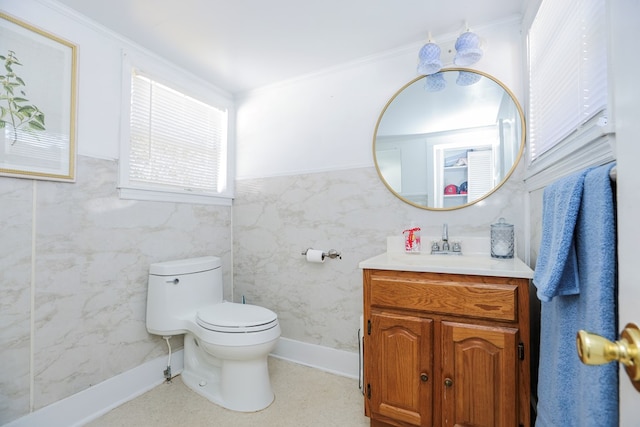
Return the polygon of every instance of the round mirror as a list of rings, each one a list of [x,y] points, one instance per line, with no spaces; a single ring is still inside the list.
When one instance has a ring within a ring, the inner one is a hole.
[[[374,134],[373,149],[375,163],[380,178],[393,194],[409,204],[423,209],[444,210],[461,208],[482,200],[501,186],[515,169],[524,149],[524,117],[521,107],[509,89],[490,75],[474,70],[462,68],[448,68],[436,74],[416,78],[400,89],[389,101],[379,117]]]

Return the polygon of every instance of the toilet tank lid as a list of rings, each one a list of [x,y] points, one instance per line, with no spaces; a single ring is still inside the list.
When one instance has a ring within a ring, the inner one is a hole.
[[[165,262],[153,263],[150,266],[149,274],[152,275],[168,276],[201,272],[214,269],[221,267],[221,260],[219,257],[209,256],[193,258],[188,259],[169,261]]]

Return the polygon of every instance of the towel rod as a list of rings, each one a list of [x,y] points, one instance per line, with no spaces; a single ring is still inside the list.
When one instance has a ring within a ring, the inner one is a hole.
[[[609,174],[611,181],[617,182],[617,166],[615,166],[610,170]]]

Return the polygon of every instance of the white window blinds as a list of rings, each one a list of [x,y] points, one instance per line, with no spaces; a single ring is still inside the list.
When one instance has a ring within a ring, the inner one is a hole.
[[[157,82],[145,75],[134,71],[131,75],[131,92],[128,160],[128,176],[124,186],[145,190],[206,195],[219,195],[227,190],[227,128],[228,124],[227,111],[207,104]]]
[[[591,120],[607,108],[607,45],[605,0],[543,0],[528,33],[529,63],[529,129],[530,159],[534,160],[572,134],[579,133],[586,124],[595,126],[597,119]]]

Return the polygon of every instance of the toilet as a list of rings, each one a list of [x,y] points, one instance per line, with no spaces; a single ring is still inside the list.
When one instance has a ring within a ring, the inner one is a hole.
[[[162,336],[168,336],[184,334],[184,369],[181,375],[184,383],[194,391],[220,406],[234,411],[249,412],[259,411],[269,406],[274,399],[268,371],[267,356],[274,349],[281,332],[276,313],[263,307],[224,301],[221,262],[220,258],[212,256],[150,264],[149,271],[146,322],[147,329],[150,333]]]

